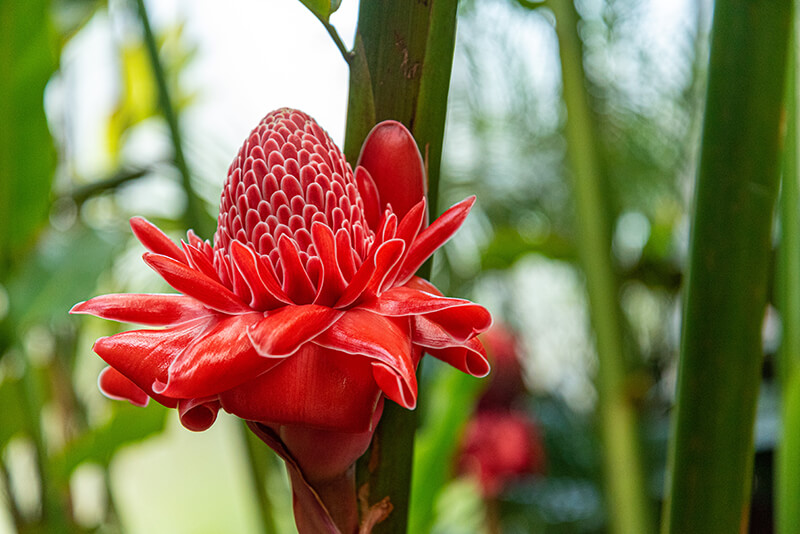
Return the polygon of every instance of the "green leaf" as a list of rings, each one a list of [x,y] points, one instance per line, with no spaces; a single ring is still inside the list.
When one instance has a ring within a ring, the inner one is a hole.
[[[330,15],[338,9],[341,0],[300,0],[314,15],[324,22],[328,22]]]
[[[48,20],[48,2],[44,0],[4,0],[0,5],[0,70],[3,76],[0,85],[0,278],[14,260],[34,241],[33,237],[47,219],[51,184],[56,161],[53,144],[48,128],[43,106],[44,89],[56,66],[55,44]]]

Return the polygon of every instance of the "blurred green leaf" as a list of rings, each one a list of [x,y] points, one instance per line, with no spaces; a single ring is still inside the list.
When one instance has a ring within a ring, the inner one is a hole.
[[[503,226],[495,229],[493,237],[488,246],[483,252],[481,258],[481,264],[484,269],[505,269],[510,267],[518,260],[527,254],[536,253],[554,259],[572,261],[576,260],[574,245],[569,239],[551,232],[540,236],[528,236],[521,234],[518,228],[510,226]]]
[[[55,46],[48,20],[48,3],[44,0],[4,0],[0,5],[0,69],[3,81],[0,85],[0,276],[14,259],[33,242],[32,238],[47,218],[50,196],[50,188],[56,161],[55,154],[43,107],[43,98],[45,87],[56,66]]]
[[[106,139],[108,152],[114,161],[118,162],[125,135],[129,129],[146,120],[160,114],[158,89],[147,48],[142,41],[134,41],[123,45],[119,51],[119,58],[121,69],[122,86],[117,104],[106,125]],[[191,105],[197,94],[192,92],[187,93],[181,90],[180,75],[196,56],[197,48],[193,43],[188,43],[184,35],[184,24],[177,24],[168,28],[157,37],[157,44],[163,63],[169,89],[175,109],[178,113]]]
[[[19,380],[7,377],[0,382],[0,411],[0,450],[2,450],[6,443],[19,431],[25,428],[26,424],[25,417],[25,413],[20,405],[19,398],[21,385]]]
[[[108,423],[90,431],[67,445],[63,452],[54,459],[55,474],[63,480],[67,479],[76,467],[85,462],[94,462],[106,468],[119,448],[142,440],[163,430],[169,410],[152,401],[146,409],[121,402],[113,402],[114,411]]]
[[[93,291],[102,272],[110,266],[112,259],[121,246],[100,237],[99,233],[77,224],[68,232],[50,231],[40,241],[38,253],[30,258],[26,264],[18,267],[8,286],[11,304],[11,314],[17,324],[22,326],[36,322],[48,322],[55,318],[66,318],[69,310],[74,304],[87,298]]]

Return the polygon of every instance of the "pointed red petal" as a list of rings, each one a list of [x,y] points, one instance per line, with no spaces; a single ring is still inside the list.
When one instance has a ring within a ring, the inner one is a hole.
[[[305,304],[313,302],[316,292],[305,268],[300,260],[296,243],[291,239],[282,234],[278,241],[278,249],[283,270],[283,289],[286,295],[296,304]]]
[[[403,218],[396,230],[396,237],[405,241],[405,251],[409,251],[412,244],[427,218],[426,200],[424,197],[420,202],[415,205]],[[381,286],[380,291],[383,291],[395,285],[396,278],[403,266],[404,261],[399,261],[392,269]]]
[[[179,262],[186,264],[187,262],[186,257],[180,248],[156,226],[144,218],[136,216],[130,219],[130,225],[134,234],[144,247],[151,252],[169,257]]]
[[[181,399],[178,403],[178,409],[180,420],[183,426],[189,430],[197,432],[206,430],[212,426],[216,419],[220,404],[216,396],[211,397],[187,399]]]
[[[428,227],[419,234],[410,248],[403,265],[398,275],[396,283],[401,285],[411,278],[423,263],[457,231],[465,219],[475,201],[475,197],[471,196],[448,209]]]
[[[182,241],[181,243],[187,258],[191,267],[201,272],[213,280],[219,282],[219,276],[213,266],[212,261],[207,255],[194,245],[188,244]]]
[[[353,277],[334,306],[339,310],[351,305],[364,295],[365,291],[373,291],[378,288],[384,280],[388,272],[402,257],[404,246],[403,240],[393,239],[379,246],[373,255],[367,258]]]
[[[324,306],[309,304],[308,305],[288,306],[267,313],[262,320],[248,328],[248,335],[253,345],[260,355],[267,358],[281,358],[289,356],[295,352],[305,343],[314,338],[326,329],[340,317],[343,312]]]
[[[311,228],[312,241],[322,264],[322,277],[313,303],[325,306],[332,306],[341,295],[346,285],[336,259],[336,244],[335,237],[330,227],[316,221]]]
[[[379,386],[389,398],[409,409],[413,409],[416,405],[417,385],[415,373],[415,363],[412,353],[408,319],[388,318],[358,309],[347,312],[332,326],[312,341],[317,345],[352,354],[365,356],[373,360],[373,373]]]
[[[191,341],[176,359],[169,366],[167,383],[153,388],[157,393],[179,398],[193,398],[213,395],[236,386],[268,370],[279,362],[259,355],[251,344],[246,330],[260,321],[264,316],[260,313],[255,312],[236,316],[227,316],[216,321],[201,334]]]
[[[251,308],[263,311],[275,308],[291,302],[279,285],[275,277],[265,266],[259,267],[260,261],[252,250],[234,239],[230,247],[230,253],[236,267],[248,285],[253,296],[250,304]]]
[[[195,298],[210,308],[225,313],[244,313],[250,309],[233,293],[225,287],[202,273],[191,268],[186,265],[165,256],[149,253],[145,253],[143,257],[145,262],[152,268],[161,275],[168,284],[180,292]]]
[[[400,239],[390,239],[379,247],[375,255],[375,268],[366,289],[367,293],[377,293],[384,284],[388,277],[391,270],[402,260],[405,249],[405,243]]]
[[[115,400],[127,400],[132,404],[141,407],[145,407],[149,403],[150,397],[139,387],[123,375],[111,367],[106,367],[100,373],[98,377],[98,387],[105,396]]]
[[[364,141],[358,161],[356,166],[362,166],[369,172],[378,190],[381,210],[389,203],[397,215],[402,217],[426,195],[427,186],[423,161],[414,138],[405,126],[395,121],[384,121],[375,126]]]
[[[354,178],[363,201],[364,205],[364,216],[370,228],[374,230],[376,229],[380,218],[381,210],[380,202],[377,188],[372,178],[367,170],[363,167],[357,166],[355,171]]]
[[[220,394],[220,399],[225,410],[243,419],[264,422],[272,425],[285,424],[300,424],[310,427],[347,432],[364,432],[370,428],[373,415],[381,395],[372,375],[370,360],[366,358],[355,358],[349,354],[323,348],[312,343],[307,343],[296,353],[269,371],[235,388]]]
[[[352,279],[356,271],[352,243],[348,231],[341,227],[336,233],[336,259],[344,280],[348,281]]]
[[[130,380],[151,397],[166,405],[152,389],[153,383],[167,383],[169,365],[176,359],[189,343],[203,332],[209,324],[209,319],[197,319],[172,328],[161,330],[136,330],[98,339],[95,343],[93,349],[104,361]]]
[[[478,377],[485,377],[491,370],[484,347],[477,338],[472,338],[463,345],[439,348],[426,347],[424,351],[436,358],[449,364],[463,372]]]
[[[87,314],[114,321],[157,326],[168,326],[211,315],[214,313],[194,298],[182,295],[168,294],[109,294],[99,296],[77,304],[70,310],[70,314]]]

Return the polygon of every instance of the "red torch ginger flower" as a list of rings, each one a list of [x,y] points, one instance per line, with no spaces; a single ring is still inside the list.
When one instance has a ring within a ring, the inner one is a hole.
[[[417,403],[416,365],[424,351],[468,373],[481,377],[490,371],[483,347],[475,336],[488,328],[492,319],[484,308],[463,299],[447,298],[414,272],[462,225],[475,197],[461,201],[427,227],[424,168],[415,142],[403,125],[390,120],[376,126],[365,141],[355,173],[324,130],[305,113],[283,108],[267,115],[249,136],[227,172],[213,246],[190,231],[180,247],[144,218],[131,219],[132,230],[147,250],[143,260],[181,294],[119,294],[99,296],[75,306],[71,312],[162,328],[130,331],[97,340],[93,350],[110,365],[102,372],[98,383],[104,394],[143,406],[151,399],[178,409],[183,425],[192,430],[203,430],[212,425],[220,408],[274,432],[268,439],[278,438],[298,463],[307,478],[321,480],[347,469],[366,447],[380,413],[384,396],[411,410]],[[337,435],[338,460],[314,458],[312,442],[321,434]]]

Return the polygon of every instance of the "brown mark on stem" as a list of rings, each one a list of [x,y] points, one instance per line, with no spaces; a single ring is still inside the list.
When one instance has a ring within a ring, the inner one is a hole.
[[[397,32],[395,32],[395,44],[402,56],[400,67],[404,77],[409,80],[413,79],[418,76],[422,64],[418,61],[410,62],[410,55],[404,38]]]

